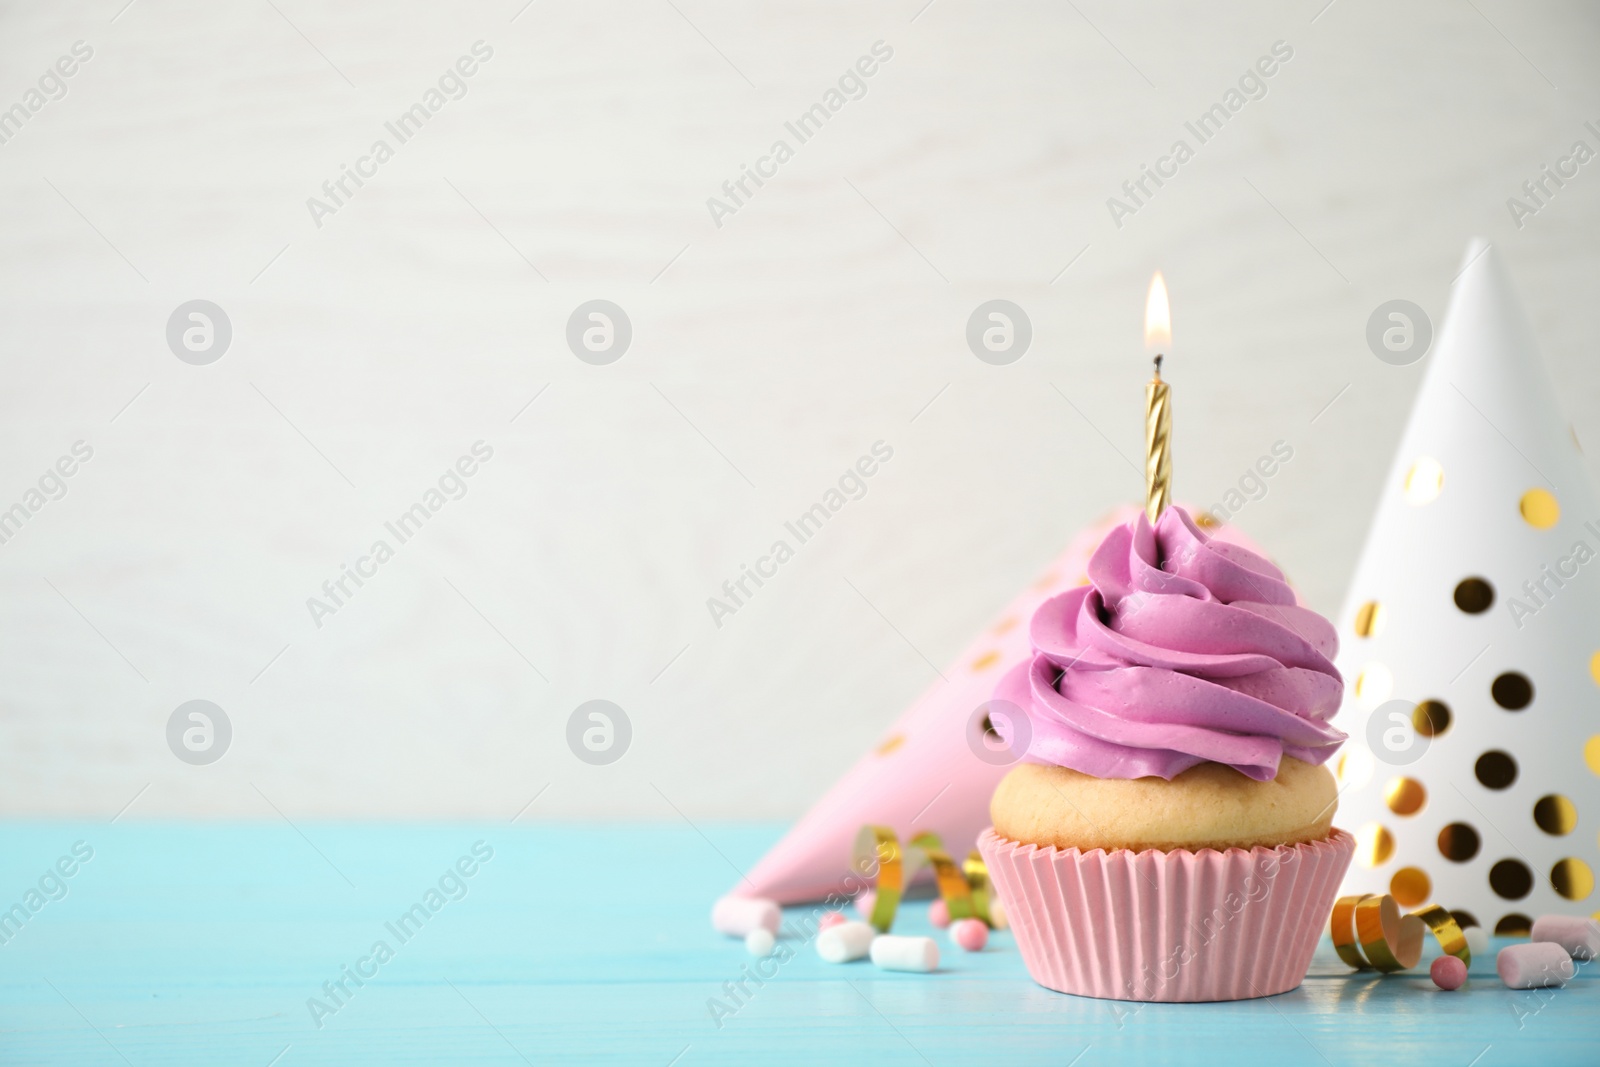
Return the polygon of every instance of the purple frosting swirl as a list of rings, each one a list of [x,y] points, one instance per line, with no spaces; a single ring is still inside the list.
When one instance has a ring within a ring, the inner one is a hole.
[[[1299,605],[1279,569],[1255,553],[1206,535],[1181,508],[1173,506],[1152,526],[1145,515],[1107,535],[1088,564],[1089,584],[1049,599],[1032,616],[1030,635],[1035,654],[1001,679],[994,697],[1022,708],[1031,728],[1026,757],[1032,762],[1061,765],[1100,778],[1160,777],[1168,780],[1203,761],[1223,762],[1256,781],[1275,778],[1282,755],[1321,765],[1346,738],[1327,722],[1340,706],[1343,684],[1332,660],[1337,650],[1337,634],[1327,619]],[[1002,739],[1011,744],[1012,726],[1000,715],[993,722]]]

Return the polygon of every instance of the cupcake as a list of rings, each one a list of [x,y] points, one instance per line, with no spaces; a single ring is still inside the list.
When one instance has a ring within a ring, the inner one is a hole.
[[[1024,758],[997,787],[980,847],[1032,978],[1052,990],[1102,998],[1145,1001],[1237,1000],[1285,992],[1301,984],[1354,848],[1353,837],[1332,827],[1337,787],[1324,765],[1346,738],[1327,721],[1340,706],[1343,684],[1332,662],[1338,639],[1331,623],[1297,603],[1280,570],[1256,554],[1211,537],[1181,508],[1170,506],[1153,526],[1144,515],[1108,534],[1090,561],[1088,583],[1045,602],[1030,622],[1034,654],[1000,680],[992,704],[994,729]]]

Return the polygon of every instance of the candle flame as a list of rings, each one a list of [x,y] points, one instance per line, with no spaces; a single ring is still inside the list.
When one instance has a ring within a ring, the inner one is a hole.
[[[1147,350],[1153,353],[1165,353],[1171,346],[1171,320],[1169,299],[1163,276],[1159,270],[1153,275],[1148,292],[1145,319],[1145,343]]]

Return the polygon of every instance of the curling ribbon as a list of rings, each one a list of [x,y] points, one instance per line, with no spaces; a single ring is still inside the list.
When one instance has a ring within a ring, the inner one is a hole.
[[[972,904],[974,914],[990,926],[994,925],[990,912],[991,886],[986,864],[978,851],[972,850],[963,865],[963,871],[971,891]]]
[[[905,890],[925,867],[932,866],[936,884],[952,920],[975,917],[991,924],[989,909],[990,889],[986,865],[977,851],[971,852],[965,862],[958,866],[945,849],[939,836],[931,831],[917,832],[903,847],[893,829],[869,824],[862,827],[857,836],[852,863],[854,870],[870,876],[876,863],[875,899],[869,922],[881,932],[887,932],[891,927]]]
[[[1445,953],[1457,957],[1470,966],[1471,954],[1461,928],[1449,911],[1438,905],[1431,905],[1402,916],[1393,896],[1365,894],[1341,897],[1335,902],[1330,921],[1330,930],[1336,952],[1345,963],[1358,970],[1374,969],[1386,974],[1414,967],[1421,957],[1424,930],[1431,931]]]

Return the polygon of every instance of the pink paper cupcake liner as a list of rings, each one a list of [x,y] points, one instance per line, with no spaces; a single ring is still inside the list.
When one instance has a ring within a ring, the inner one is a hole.
[[[990,827],[977,842],[1005,909],[1026,967],[1034,981],[1056,991],[1103,999],[1172,1002],[1227,1001],[1274,995],[1297,988],[1304,979],[1354,849],[1354,837],[1337,829],[1323,841],[1273,848],[1211,850],[1084,851],[1017,843],[1000,837]]]

